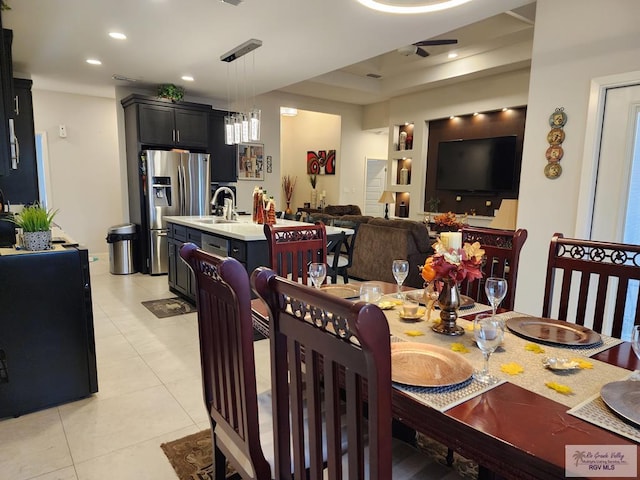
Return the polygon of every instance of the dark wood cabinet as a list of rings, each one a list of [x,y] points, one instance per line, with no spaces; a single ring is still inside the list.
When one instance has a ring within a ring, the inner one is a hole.
[[[168,226],[169,231],[168,236],[168,283],[169,289],[194,302],[196,297],[195,286],[195,279],[193,273],[185,261],[180,257],[179,252],[181,246],[187,242],[193,243],[199,247],[202,247],[201,236],[201,231],[183,226],[169,223]]]
[[[28,204],[39,200],[38,176],[35,139],[32,96],[31,90],[33,81],[26,79],[15,79],[14,81],[14,90],[15,96],[12,102],[15,114],[13,119],[18,158],[17,169],[10,169],[5,176],[0,177],[0,188],[4,193],[6,199],[15,204]]]
[[[208,151],[209,145],[209,114],[212,108],[208,105],[183,102],[177,104],[161,99],[133,94],[122,100],[122,104],[126,111],[134,112],[132,116],[125,114],[127,131],[131,130],[136,137],[139,143],[145,147],[171,148],[176,147],[202,152]],[[129,121],[130,117],[136,120]]]
[[[210,142],[209,151],[211,156],[210,160],[211,170],[211,182],[233,182],[237,181],[237,166],[236,162],[237,154],[237,145],[225,145],[224,118],[228,113],[227,111],[213,110],[210,114],[210,133],[209,138]]]
[[[11,138],[9,126],[9,119],[13,118],[14,114],[13,103],[13,80],[11,48],[13,35],[11,30],[2,29],[2,18],[0,12],[0,32],[2,32],[2,37],[0,40],[0,176],[8,174],[11,170],[12,163],[11,154]]]

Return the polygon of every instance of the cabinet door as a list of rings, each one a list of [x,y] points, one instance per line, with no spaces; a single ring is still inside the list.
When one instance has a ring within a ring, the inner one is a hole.
[[[0,40],[0,176],[8,174],[11,169],[11,163],[10,140],[8,119],[12,117],[12,113],[13,109],[11,104],[12,92],[10,86],[12,80],[11,51],[11,43],[6,43],[10,38],[4,35],[4,30],[2,30],[2,18],[0,12],[0,30],[3,34]]]
[[[179,246],[176,241],[171,238],[167,239],[168,253],[168,284],[170,288],[176,288],[176,281],[177,261],[179,260],[179,256],[178,252]]]
[[[18,146],[19,158],[18,170],[9,170],[6,176],[0,178],[0,188],[3,192],[7,200],[14,204],[28,204],[39,200],[38,178],[35,145],[35,137],[33,117],[31,87],[33,81],[24,79],[14,79],[14,91],[16,96],[12,104],[15,108],[14,128]]]
[[[155,106],[142,104],[138,106],[139,139],[140,143],[150,145],[162,145],[171,146],[176,143],[175,138],[176,134],[174,126],[174,111],[173,107],[167,106]]]
[[[175,112],[176,144],[187,147],[199,147],[206,148],[208,141],[208,116],[207,112],[188,110],[176,108]]]
[[[233,182],[237,181],[236,157],[237,147],[234,145],[226,145],[224,131],[224,117],[228,112],[214,110],[210,116],[210,143],[209,147],[211,171],[211,182]]]

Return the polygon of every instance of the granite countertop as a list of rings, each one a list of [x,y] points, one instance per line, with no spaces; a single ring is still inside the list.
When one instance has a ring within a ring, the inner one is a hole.
[[[232,238],[244,241],[255,241],[266,240],[264,233],[264,225],[252,223],[250,215],[240,215],[238,221],[226,223],[213,223],[218,220],[224,222],[221,217],[209,216],[168,216],[163,218],[168,222],[192,228],[224,237]],[[276,227],[281,226],[312,225],[313,224],[293,220],[277,219],[276,223]],[[327,235],[336,234],[343,231],[348,235],[352,235],[355,231],[352,229],[326,226]]]
[[[70,236],[59,227],[53,225],[52,230],[52,243],[49,250],[30,251],[18,246],[0,248],[0,256],[4,256],[20,254],[40,253],[65,250],[69,247],[76,247],[79,245]]]

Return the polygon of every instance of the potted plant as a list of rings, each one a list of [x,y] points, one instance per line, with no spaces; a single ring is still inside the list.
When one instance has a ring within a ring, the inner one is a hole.
[[[58,211],[49,211],[37,204],[26,206],[14,217],[14,221],[18,227],[22,229],[23,233],[23,243],[26,250],[46,250],[50,248],[51,242],[51,226],[53,219]]]
[[[177,86],[173,84],[163,84],[158,87],[158,97],[163,98],[169,99],[173,102],[177,102],[182,100],[184,96],[184,88]]]

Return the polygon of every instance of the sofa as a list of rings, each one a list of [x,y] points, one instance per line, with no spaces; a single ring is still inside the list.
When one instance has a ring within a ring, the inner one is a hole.
[[[396,283],[392,273],[392,262],[396,259],[405,259],[409,261],[409,274],[403,285],[420,288],[424,285],[418,266],[423,265],[427,257],[433,253],[427,228],[423,223],[409,220],[401,220],[378,218],[372,218],[365,222],[366,218],[360,217],[361,221],[358,229],[357,238],[354,244],[352,265],[349,271],[349,276],[361,280],[379,280]]]

